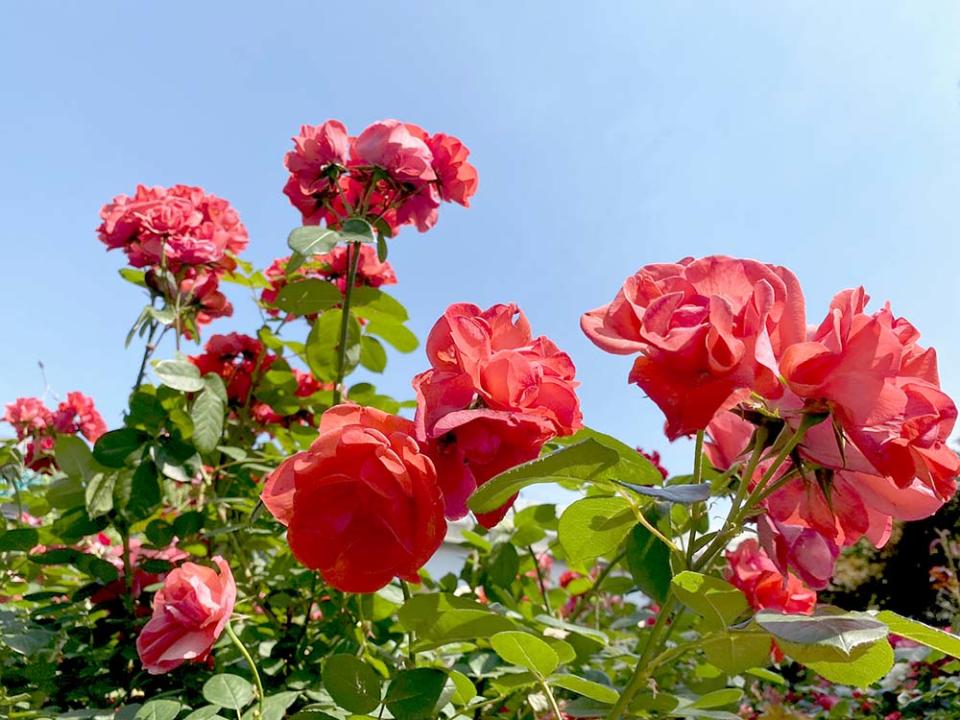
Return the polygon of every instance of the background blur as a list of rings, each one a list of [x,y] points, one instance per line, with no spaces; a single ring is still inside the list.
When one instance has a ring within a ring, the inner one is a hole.
[[[125,256],[106,252],[94,234],[101,205],[138,184],[196,184],[233,202],[252,235],[246,258],[261,266],[286,253],[285,237],[299,218],[280,191],[287,175],[281,160],[299,126],[339,117],[355,134],[371,121],[393,116],[463,138],[481,175],[472,209],[444,205],[438,226],[426,236],[405,228],[389,252],[401,283],[391,290],[411,309],[413,327],[422,339],[448,303],[516,301],[527,312],[536,334],[548,334],[576,360],[587,424],[661,452],[673,472],[686,472],[691,461],[686,443],[666,444],[658,409],[626,381],[630,359],[601,354],[578,331],[579,314],[610,300],[625,277],[643,264],[712,253],[749,256],[793,268],[806,290],[809,322],[819,322],[834,291],[864,283],[877,306],[888,299],[938,348],[946,391],[960,393],[960,337],[957,332],[960,187],[960,5],[949,3],[848,2],[841,4],[744,2],[594,3],[585,11],[553,2],[415,3],[357,2],[36,2],[5,3],[0,11],[0,300],[5,320],[0,365],[0,403],[45,389],[36,362],[43,361],[54,394],[78,389],[93,396],[111,427],[117,425],[140,359],[140,347],[123,350],[124,335],[144,304],[137,290],[115,275]],[[410,397],[409,378],[427,365],[421,350],[407,357],[392,353],[382,387],[398,397]],[[206,333],[255,328],[257,313],[242,288],[227,286],[237,314],[210,326]]]

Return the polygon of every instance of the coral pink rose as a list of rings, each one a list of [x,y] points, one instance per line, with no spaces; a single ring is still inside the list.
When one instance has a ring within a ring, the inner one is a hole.
[[[328,190],[330,181],[328,171],[331,165],[346,166],[350,144],[350,140],[345,126],[337,120],[329,120],[318,126],[302,125],[299,135],[293,138],[295,149],[286,154],[284,164],[295,178],[303,194],[311,194]]]
[[[816,592],[805,586],[801,580],[791,573],[783,575],[754,539],[748,539],[741,542],[734,551],[727,551],[728,568],[724,569],[724,575],[728,581],[743,592],[754,610],[772,610],[792,614],[811,614],[815,608],[817,597]]]
[[[287,540],[295,556],[309,568],[319,570],[328,584],[346,592],[373,592],[389,583],[395,576],[417,581],[419,569],[430,559],[443,540],[446,530],[442,498],[433,463],[420,449],[413,436],[413,423],[372,408],[346,404],[330,408],[321,418],[318,437],[307,451],[290,456],[268,478],[261,496],[266,508],[288,528]]]
[[[162,674],[174,669],[187,661],[198,662],[204,661],[229,620],[236,600],[236,585],[229,566],[221,556],[214,556],[213,561],[219,570],[219,574],[211,568],[188,562],[173,570],[166,576],[163,586],[154,596],[153,615],[136,640],[137,650],[144,668],[151,674]]]
[[[496,305],[485,311],[471,304],[456,304],[449,307],[430,332],[425,349],[432,368],[413,379],[418,401],[416,418],[417,436],[435,459],[450,519],[466,515],[466,499],[477,487],[501,472],[536,457],[543,445],[553,437],[570,435],[583,425],[576,389],[575,368],[570,358],[545,337],[532,338],[528,321],[515,305]],[[498,510],[479,517],[482,524],[491,525],[499,521],[510,507],[509,502]]]
[[[26,437],[42,431],[49,427],[53,421],[52,413],[40,399],[35,397],[22,397],[6,405],[3,420],[13,426],[18,439],[22,439]]]
[[[387,171],[393,180],[402,183],[420,184],[435,180],[437,176],[433,168],[433,156],[427,144],[418,136],[421,132],[414,134],[408,125],[396,120],[383,120],[370,125],[355,139],[352,151],[352,161],[358,165],[379,167]]]
[[[780,365],[790,390],[815,409],[828,408],[835,422],[878,475],[889,476],[903,488],[917,479],[929,486],[945,501],[956,491],[956,479],[960,471],[960,457],[946,444],[958,415],[954,402],[940,389],[935,352],[917,345],[918,332],[907,321],[894,317],[887,306],[870,316],[864,311],[868,298],[862,288],[840,292],[833,300],[827,317],[808,341],[788,347]]]
[[[466,160],[471,152],[457,137],[438,132],[426,141],[432,152],[442,200],[456,202],[469,208],[469,200],[476,192],[478,185],[478,174],[476,168]]]
[[[53,425],[58,433],[69,434],[81,433],[89,442],[94,442],[107,431],[107,427],[102,417],[96,409],[92,399],[80,392],[75,391],[67,393],[67,399],[59,404],[57,410],[53,415]]]
[[[612,303],[584,314],[580,326],[591,341],[606,351],[619,354],[639,353],[629,379],[640,386],[659,406],[667,418],[666,433],[672,439],[704,429],[718,411],[731,408],[755,392],[770,398],[780,396],[777,359],[784,348],[805,338],[804,302],[797,280],[789,270],[751,260],[714,256],[695,260],[689,257],[674,264],[647,265],[626,281]]]
[[[786,573],[788,567],[794,569],[805,583],[815,590],[823,590],[829,583],[840,550],[835,542],[811,528],[778,522],[765,515],[757,520],[760,542],[769,557],[782,573]]]

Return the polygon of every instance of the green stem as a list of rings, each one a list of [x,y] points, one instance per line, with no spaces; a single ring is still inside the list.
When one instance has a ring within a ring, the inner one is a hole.
[[[160,323],[156,321],[156,320],[151,321],[144,351],[139,370],[135,384],[133,388],[134,392],[138,390],[142,383],[145,376],[146,368],[149,359],[156,347],[154,340],[155,335]]]
[[[663,639],[661,636],[664,632],[668,624],[669,618],[677,601],[671,592],[667,597],[658,614],[656,622],[651,631],[643,651],[632,674],[620,696],[608,715],[606,720],[618,720],[623,714],[633,699],[645,683],[649,675],[649,661],[659,647]]]
[[[416,653],[414,649],[415,636],[413,631],[409,630],[407,633],[407,649],[409,662],[411,667],[416,667]],[[406,581],[402,579],[399,579],[400,586],[402,591],[405,602],[410,600],[412,596],[408,585]]]
[[[541,568],[537,557],[532,545],[527,547],[529,553],[533,561],[543,604],[546,614],[552,616],[553,612],[548,596]]]
[[[346,353],[346,346],[350,316],[350,306],[352,293],[355,282],[360,253],[361,242],[353,242],[347,246],[348,258],[348,270],[347,281],[344,293],[338,353],[337,377],[333,392],[333,405],[340,404],[342,397],[342,385],[345,373]]]
[[[693,559],[694,551],[694,547],[700,516],[700,504],[695,502],[692,508],[690,521],[691,525],[687,544],[686,563],[687,567],[691,566]],[[703,450],[705,431],[700,429],[696,435],[695,454],[692,484],[698,485],[702,482],[703,459]]]
[[[234,631],[229,621],[225,627],[226,632],[228,636],[244,657],[250,668],[255,684],[258,703],[258,709],[257,718],[261,718],[263,714],[264,691],[260,676],[256,665],[251,655]]]
[[[612,571],[616,565],[620,563],[626,556],[626,550],[623,550],[617,555],[605,566],[589,589],[579,596],[575,610],[572,614],[573,622],[582,613],[583,609],[589,602],[595,594],[599,592],[603,583]]]
[[[549,686],[543,678],[538,676],[538,682],[541,688],[544,692],[550,705],[552,711],[556,720],[563,720],[564,716],[560,710],[556,699]]]
[[[124,603],[130,616],[134,616],[134,600],[132,592],[133,572],[132,573],[129,530],[124,523],[118,530],[121,534],[122,546],[122,560],[124,571]]]

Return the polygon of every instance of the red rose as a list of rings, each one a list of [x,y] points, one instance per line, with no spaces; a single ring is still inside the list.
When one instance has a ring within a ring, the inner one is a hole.
[[[212,335],[206,344],[202,354],[189,357],[190,362],[196,365],[202,375],[212,373],[219,375],[225,383],[229,401],[237,405],[245,403],[256,383],[263,374],[276,360],[276,356],[266,350],[263,344],[256,338],[238,333],[232,333],[224,335]]]
[[[412,422],[368,407],[338,405],[325,412],[320,421],[319,434],[309,450],[289,457],[268,477],[261,498],[273,515],[288,527],[288,542],[295,556],[306,566],[320,571],[327,583],[345,592],[372,592],[388,584],[396,576],[416,581],[419,569],[430,559],[443,540],[446,529],[442,499],[433,462],[422,453],[413,436]]]
[[[695,260],[689,257],[674,264],[647,265],[626,281],[613,302],[582,315],[581,327],[590,340],[606,351],[619,354],[639,353],[629,379],[641,387],[667,416],[666,433],[672,439],[704,429],[717,412],[734,406],[755,392],[767,397],[779,397],[777,359],[785,346],[805,338],[804,300],[795,277],[786,269],[750,260],[716,256]]]
[[[299,186],[302,193],[307,195],[328,190],[330,181],[328,171],[331,165],[346,166],[350,142],[345,125],[336,120],[329,120],[318,126],[302,126],[299,135],[293,138],[295,149],[286,154],[284,162]]]
[[[478,188],[478,174],[475,167],[467,161],[470,151],[458,138],[438,132],[426,141],[432,152],[442,200],[456,202],[469,208],[469,200]]]

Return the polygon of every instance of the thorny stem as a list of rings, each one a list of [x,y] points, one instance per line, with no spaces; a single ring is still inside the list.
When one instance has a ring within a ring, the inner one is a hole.
[[[154,319],[150,325],[142,359],[133,391],[136,392],[142,384],[145,374],[148,361],[150,357],[156,348],[154,341],[155,334],[159,327],[159,323]]]
[[[260,676],[256,664],[251,655],[234,631],[229,621],[228,621],[225,627],[226,633],[245,659],[249,666],[253,677],[256,690],[258,705],[258,711],[255,717],[262,718],[263,714],[264,691]]]
[[[692,564],[697,530],[700,518],[700,506],[696,502],[691,509],[690,529],[687,545],[686,562],[687,568]],[[699,485],[702,479],[703,459],[703,450],[705,431],[700,429],[696,435],[694,466],[692,484]]]
[[[350,305],[360,254],[360,242],[353,242],[347,246],[348,258],[348,272],[343,301],[338,354],[337,377],[333,392],[333,405],[341,403],[342,393],[342,385],[345,373],[346,355],[346,346],[350,316]]]

